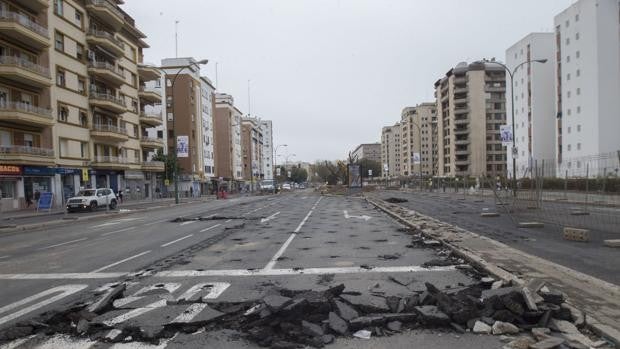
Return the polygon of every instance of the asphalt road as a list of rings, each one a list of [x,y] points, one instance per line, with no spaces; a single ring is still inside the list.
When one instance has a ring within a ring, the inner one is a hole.
[[[207,295],[218,302],[251,300],[261,297],[275,286],[299,290],[310,289],[319,290],[341,283],[349,290],[368,293],[370,289],[389,295],[402,295],[425,289],[424,282],[430,282],[442,289],[471,284],[473,279],[453,267],[422,269],[421,264],[437,257],[435,250],[408,246],[410,238],[397,223],[360,199],[337,197],[321,197],[307,190],[278,196],[250,197],[193,204],[137,213],[113,219],[68,223],[64,226],[31,232],[0,235],[0,328],[7,328],[47,311],[60,309],[78,301],[93,301],[95,290],[106,289],[112,282],[129,280],[127,293],[137,295],[144,290],[165,287],[176,297],[208,285]],[[236,333],[223,331],[214,333],[179,334],[154,346],[135,342],[112,345],[82,338],[36,335],[0,348],[192,348],[196,347],[253,348],[257,345],[244,341]],[[457,345],[462,348],[496,348],[501,346],[498,337],[422,331],[368,340],[340,339],[328,347],[341,348],[409,348],[413,343],[426,348],[452,348]],[[183,313],[184,309],[168,305],[153,312],[148,308],[141,308],[139,315],[124,313],[115,318],[119,326],[133,316],[144,324],[162,324]],[[406,287],[391,281],[390,276],[408,276],[411,282]],[[186,221],[171,221],[182,215]],[[394,259],[384,258],[385,255],[396,255]],[[204,220],[188,220],[197,217],[208,218]]]
[[[603,246],[603,239],[620,239],[620,229],[615,232],[596,230],[597,226],[591,227],[590,236],[591,242],[577,242],[565,240],[558,226],[547,224],[542,228],[520,228],[515,224],[520,221],[532,221],[538,218],[531,213],[520,212],[511,216],[500,207],[496,207],[494,199],[490,197],[485,197],[483,202],[475,202],[479,197],[462,200],[463,195],[420,192],[404,192],[392,190],[374,193],[383,200],[393,197],[409,200],[398,204],[404,207],[473,232],[493,239],[520,250],[615,284],[620,286],[620,275],[617,270],[618,249]],[[616,208],[600,207],[591,209],[595,214],[620,216],[620,211]],[[544,203],[548,206],[552,206],[555,212],[568,212],[574,204],[558,203]],[[480,217],[481,212],[495,212],[500,213],[500,217]]]

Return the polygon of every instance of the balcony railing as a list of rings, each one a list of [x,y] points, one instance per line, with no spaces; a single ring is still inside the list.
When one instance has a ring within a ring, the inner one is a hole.
[[[12,56],[0,56],[0,65],[15,65],[33,72],[43,76],[50,79],[50,72],[48,68],[37,64],[23,58]]]
[[[101,61],[97,61],[93,62],[89,62],[88,65],[89,68],[104,69],[114,73],[115,74],[122,79],[125,79],[125,76],[119,71],[117,67],[109,63]]]
[[[127,164],[128,162],[126,158],[114,156],[95,156],[93,160],[94,163],[110,163],[123,164]]]
[[[92,91],[91,91],[89,95],[89,98],[109,101],[119,105],[119,106],[126,107],[126,106],[123,100],[115,96],[109,94]]]
[[[110,132],[125,135],[127,135],[127,131],[126,128],[121,128],[113,125],[101,124],[93,124],[92,130],[102,132]]]
[[[150,119],[157,120],[161,121],[162,119],[162,114],[148,114],[144,112],[141,112],[140,115],[140,117]]]
[[[29,113],[34,114],[38,116],[45,117],[53,120],[52,111],[53,110],[49,109],[35,106],[33,106],[27,103],[17,102],[0,102],[0,111],[16,111]]]
[[[139,88],[139,92],[143,92],[152,93],[159,95],[161,95],[161,94],[157,89],[151,88],[147,88],[144,86],[140,86]]]
[[[45,27],[33,21],[29,18],[19,13],[8,11],[0,11],[0,21],[8,21],[17,23],[40,35],[45,36],[43,37],[49,38],[48,29]]]
[[[54,157],[54,151],[53,149],[33,147],[26,146],[12,145],[0,145],[0,154],[13,154],[30,155],[50,157]]]
[[[115,37],[110,33],[104,31],[93,29],[91,28],[88,33],[88,35],[91,35],[96,37],[103,38],[107,39],[111,41],[120,48],[123,49],[125,47],[124,43]]]
[[[162,167],[164,166],[164,162],[162,161],[144,161],[143,163],[142,161],[142,166],[149,167]]]
[[[143,136],[141,139],[141,141],[146,142],[152,142],[159,143],[163,143],[163,139],[161,138],[149,137]]]
[[[98,6],[104,6],[114,13],[116,15],[122,18],[124,18],[123,14],[112,4],[109,1],[105,0],[88,0],[88,3]]]

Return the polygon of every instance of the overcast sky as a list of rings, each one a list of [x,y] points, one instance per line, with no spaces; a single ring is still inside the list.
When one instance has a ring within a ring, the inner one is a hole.
[[[275,144],[288,144],[288,154],[296,154],[292,159],[311,162],[317,159],[341,159],[359,143],[380,142],[381,127],[399,121],[401,108],[433,100],[433,83],[460,61],[474,61],[484,57],[504,60],[505,49],[530,32],[552,31],[553,16],[571,4],[569,0],[322,0],[125,0],[124,9],[136,19],[137,26],[148,36],[147,41],[151,47],[145,50],[145,62],[160,64],[162,58],[175,56],[175,19],[178,23],[178,56],[211,60],[204,70],[215,83],[216,61],[218,91],[233,95],[240,110],[248,114],[248,79],[251,91],[251,115],[273,120]]]

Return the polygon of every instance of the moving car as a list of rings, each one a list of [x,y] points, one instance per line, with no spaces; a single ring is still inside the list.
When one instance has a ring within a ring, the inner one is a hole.
[[[282,186],[282,190],[291,190],[291,185],[288,183],[284,183]]]
[[[115,209],[117,205],[117,198],[113,190],[106,188],[101,188],[97,189],[83,189],[75,196],[68,199],[66,207],[68,212],[70,212],[87,209],[93,211],[100,207],[104,207],[108,205],[110,209]]]
[[[263,192],[273,192],[275,188],[275,181],[273,180],[264,180],[260,182],[260,190]]]

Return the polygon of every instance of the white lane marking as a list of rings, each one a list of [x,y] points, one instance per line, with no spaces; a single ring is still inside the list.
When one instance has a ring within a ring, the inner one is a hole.
[[[36,337],[36,335],[32,335],[27,337],[17,339],[13,341],[0,346],[0,349],[13,349],[18,347],[27,341],[35,337]]]
[[[91,228],[96,228],[103,227],[120,224],[124,222],[132,221],[138,219],[136,218],[122,218],[124,219],[119,219],[113,222],[104,223],[99,225],[92,226]]]
[[[264,223],[269,221],[273,219],[275,219],[276,216],[280,214],[279,210],[278,212],[277,212],[272,215],[265,218],[263,218],[261,219],[261,223]]]
[[[171,245],[175,243],[183,240],[193,236],[193,234],[189,234],[189,235],[183,237],[169,242],[161,245],[161,247],[166,247]]]
[[[186,310],[176,317],[171,323],[186,323],[190,321],[197,315],[205,309],[208,305],[209,304],[203,303],[193,303],[193,304],[189,306]]]
[[[182,226],[195,223],[198,221],[196,220],[191,220],[193,221],[188,221],[180,223],[180,226]]]
[[[278,258],[280,258],[286,249],[290,244],[310,216],[313,212],[319,202],[321,201],[322,197],[320,197],[294,231],[285,242],[268,263],[264,268],[264,270],[272,270],[275,265]]]
[[[126,231],[135,229],[136,227],[134,226],[132,227],[130,227],[114,231],[101,234],[101,236],[107,236],[109,235],[118,233]]]
[[[226,223],[233,221],[231,220],[233,219],[229,219],[224,222]]]
[[[0,280],[28,280],[51,279],[108,279],[119,278],[128,274],[125,272],[117,272],[115,273],[60,273],[38,274],[0,274]]]
[[[61,246],[69,244],[76,242],[87,240],[87,238],[80,238],[82,239],[78,239],[65,242],[49,246],[41,248],[38,249],[40,250],[50,249],[52,248]]]
[[[61,293],[52,297],[31,305],[13,313],[0,318],[0,325],[10,321],[57,301],[79,291],[85,289],[88,285],[79,284],[77,285],[67,285],[55,287],[25,298],[21,300],[0,308],[0,314],[5,313],[14,309],[32,302],[52,294],[60,292]]]
[[[124,259],[108,265],[95,270],[90,273],[97,273],[110,268],[128,261],[139,257],[149,253],[152,252],[149,250],[138,254]]]
[[[60,349],[58,348],[67,349],[87,349],[96,344],[96,342],[86,339],[77,338],[66,335],[56,335],[48,339],[44,342],[35,347],[38,349]]]
[[[144,226],[148,226],[161,223],[169,221],[167,220],[157,220],[159,221],[155,221],[150,223],[144,224]]]
[[[152,303],[142,308],[137,308],[111,319],[104,322],[105,325],[109,326],[113,326],[117,324],[121,323],[130,319],[144,314],[157,308],[166,306],[167,302],[165,299],[163,299]]]
[[[204,296],[201,298],[206,299],[215,299],[219,297],[230,285],[230,283],[220,282],[212,282],[210,283],[200,283],[193,286],[180,296],[178,298],[179,301],[189,299],[199,292],[204,290],[206,287],[210,291]]]
[[[118,299],[117,299],[113,301],[113,307],[116,308],[120,308],[126,305],[134,302],[143,298],[145,297],[142,297],[141,297],[130,296]]]
[[[344,216],[345,219],[354,218],[360,219],[364,219],[366,221],[370,220],[372,217],[365,215],[359,216],[355,216],[349,215],[347,210],[343,210]]]
[[[10,255],[6,255],[4,256],[0,256],[0,259],[5,259],[10,257]]]
[[[176,335],[171,338],[169,338],[162,340],[157,344],[153,344],[138,342],[116,343],[108,349],[166,349],[167,345]]]
[[[399,266],[397,267],[375,267],[370,269],[359,267],[335,267],[317,268],[295,269],[273,269],[267,270],[263,269],[249,270],[245,269],[229,270],[205,270],[201,271],[193,270],[181,270],[163,271],[159,272],[154,276],[159,277],[183,278],[192,277],[219,276],[269,276],[292,275],[312,275],[335,274],[352,274],[375,273],[404,273],[427,272],[443,272],[456,270],[455,266],[437,267],[431,267],[427,268],[419,266]]]
[[[222,224],[218,224],[211,226],[207,228],[205,228],[201,230],[200,231],[200,232],[204,232],[212,229],[217,227],[221,225]]]

